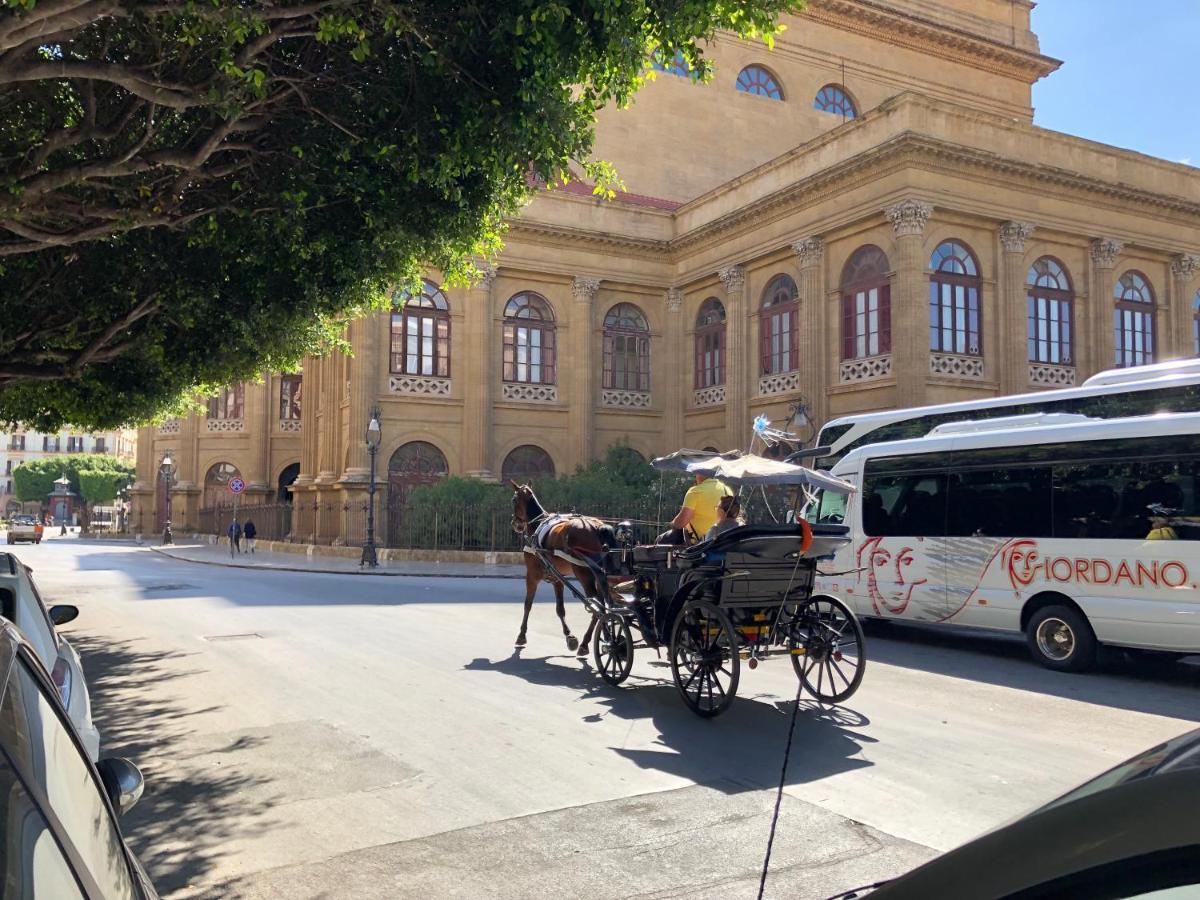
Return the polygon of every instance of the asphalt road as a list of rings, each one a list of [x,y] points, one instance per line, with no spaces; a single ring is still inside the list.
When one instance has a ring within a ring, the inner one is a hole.
[[[513,652],[523,586],[515,581],[445,578],[388,578],[235,570],[171,560],[132,545],[58,539],[18,548],[48,599],[79,604],[82,616],[65,630],[84,656],[105,752],[134,758],[147,776],[147,794],[125,822],[132,843],[165,895],[231,898],[754,897],[756,892],[797,683],[785,658],[742,673],[741,700],[717,721],[699,721],[681,704],[664,663],[641,651],[626,689],[612,689],[567,652],[550,602],[535,606],[525,652]],[[844,708],[824,711],[802,703],[766,895],[813,898],[896,874],[1056,795],[1152,743],[1200,724],[1200,667],[1179,665],[1147,670],[1117,659],[1089,676],[1057,675],[1034,666],[1016,641],[881,626],[868,631],[869,668],[863,686]],[[581,608],[567,615],[577,635],[586,623]]]

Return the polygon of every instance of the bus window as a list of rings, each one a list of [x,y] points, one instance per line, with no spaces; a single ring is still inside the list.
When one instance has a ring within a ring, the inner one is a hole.
[[[1054,532],[1056,537],[1144,539],[1153,529],[1151,506],[1161,506],[1170,511],[1169,524],[1177,538],[1183,540],[1200,540],[1200,503],[1198,499],[1200,459],[1185,458],[1178,461],[1130,460],[1055,467]]]
[[[942,474],[922,474],[918,475],[883,475],[867,478],[863,491],[863,529],[868,536],[942,536],[945,532],[946,506],[946,476]]]
[[[845,494],[840,494],[829,491],[821,491],[818,503],[810,505],[806,517],[811,524],[843,524],[845,519],[848,498]]]
[[[951,536],[1028,537],[1050,537],[1052,533],[1051,501],[1052,491],[1051,469],[1047,467],[1005,467],[992,470],[959,472],[951,476],[947,534]]]

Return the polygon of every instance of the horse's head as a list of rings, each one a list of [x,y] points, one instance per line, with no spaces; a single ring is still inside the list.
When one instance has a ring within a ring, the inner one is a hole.
[[[511,524],[513,531],[519,534],[526,534],[531,522],[543,515],[543,511],[534,494],[531,486],[527,484],[521,485],[510,479],[509,485],[514,489]]]

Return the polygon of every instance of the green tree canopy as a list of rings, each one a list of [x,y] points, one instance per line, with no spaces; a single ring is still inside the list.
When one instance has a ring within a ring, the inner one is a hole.
[[[54,490],[54,482],[65,475],[70,482],[70,490],[88,503],[107,503],[115,499],[120,490],[132,482],[136,472],[132,464],[112,456],[100,454],[76,454],[47,457],[24,463],[13,469],[13,486],[16,497],[23,502],[43,502]],[[111,494],[99,485],[106,480],[114,487]],[[85,480],[84,475],[97,477]]]
[[[642,82],[651,51],[680,52],[697,73],[709,71],[698,45],[720,29],[770,38],[777,14],[800,7],[798,0],[332,0],[62,3],[45,0],[11,0],[0,13],[0,290],[9,327],[0,332],[0,417],[53,428],[67,421],[97,430],[159,414],[188,393],[246,378],[265,368],[289,368],[337,335],[348,318],[386,300],[390,284],[414,282],[422,265],[436,266],[452,280],[469,278],[472,259],[495,254],[504,225],[539,180],[552,183],[573,169],[606,190],[613,173],[590,159],[595,113],[608,102],[626,102]]]

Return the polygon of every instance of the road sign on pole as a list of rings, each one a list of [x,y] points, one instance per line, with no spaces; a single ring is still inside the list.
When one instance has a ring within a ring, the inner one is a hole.
[[[230,479],[229,486],[230,491],[235,495],[240,494],[244,491],[246,486],[244,480],[238,477]]]

